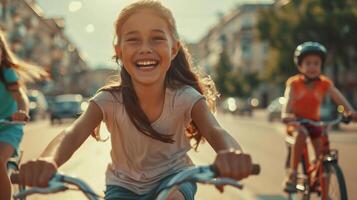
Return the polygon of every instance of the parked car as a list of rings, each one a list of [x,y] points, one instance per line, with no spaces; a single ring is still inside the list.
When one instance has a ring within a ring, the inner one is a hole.
[[[281,120],[281,115],[283,103],[284,105],[286,101],[287,100],[283,97],[279,97],[275,99],[268,105],[267,109],[268,113],[268,121]]]
[[[38,90],[28,90],[27,95],[28,93],[29,103],[29,112],[30,120],[33,121],[37,119],[45,119],[47,115],[48,105],[45,97],[42,92],[41,92]]]
[[[62,123],[62,119],[71,119],[79,117],[81,113],[85,110],[87,102],[83,100],[83,97],[79,94],[65,94],[67,95],[62,95],[56,96],[51,104],[50,111],[50,117],[52,126],[57,120],[60,123]]]

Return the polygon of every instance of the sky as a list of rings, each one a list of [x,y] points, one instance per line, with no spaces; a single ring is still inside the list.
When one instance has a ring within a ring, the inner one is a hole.
[[[111,59],[114,54],[113,46],[114,30],[114,22],[121,9],[135,0],[63,0],[59,1],[37,0],[38,5],[42,8],[46,17],[63,17],[65,20],[65,32],[69,39],[77,46],[83,57],[91,67],[95,68],[102,67],[107,67],[116,68],[116,63]],[[208,30],[218,22],[219,17],[219,13],[227,13],[238,5],[246,2],[250,3],[261,2],[272,2],[272,0],[162,0],[162,3],[172,11],[175,18],[181,39],[187,42],[195,42],[202,38]]]

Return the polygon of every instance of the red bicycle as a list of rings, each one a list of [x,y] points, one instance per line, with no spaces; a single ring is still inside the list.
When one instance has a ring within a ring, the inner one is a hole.
[[[303,152],[298,169],[297,176],[296,192],[288,193],[288,199],[293,200],[309,200],[314,193],[323,200],[348,200],[346,185],[342,170],[338,163],[338,150],[330,148],[328,136],[328,128],[341,122],[348,123],[351,121],[351,117],[340,116],[336,119],[328,122],[320,121],[314,121],[306,119],[301,119],[293,122],[301,125],[308,124],[315,126],[319,126],[324,128],[323,134],[320,138],[323,144],[322,155],[318,157],[315,161],[310,161],[307,143],[305,141]],[[286,141],[288,148],[288,154],[286,162],[286,167],[288,170],[292,145],[295,139],[291,136],[287,136]]]

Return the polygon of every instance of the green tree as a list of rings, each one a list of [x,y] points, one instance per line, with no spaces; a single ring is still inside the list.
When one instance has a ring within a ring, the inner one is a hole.
[[[238,69],[234,69],[233,65],[231,63],[228,55],[224,49],[220,55],[219,61],[214,68],[214,73],[213,78],[215,82],[217,88],[220,93],[224,96],[235,96],[246,97],[250,96],[254,88],[258,86],[259,82],[258,75],[257,73],[248,73]]]
[[[231,96],[235,95],[236,91],[235,82],[232,76],[233,70],[233,68],[228,55],[226,51],[224,50],[223,49],[220,55],[219,62],[214,66],[214,70],[213,79],[219,92],[224,96]]]
[[[239,87],[240,89],[237,93],[245,97],[250,97],[253,90],[259,85],[260,81],[258,78],[258,74],[253,72],[246,72],[246,73],[240,70],[236,73],[237,75],[236,83]]]
[[[339,76],[340,72],[348,70],[356,70],[352,67],[357,63],[357,5],[354,0],[294,0],[283,6],[267,10],[262,11],[258,24],[258,28],[261,38],[270,42],[271,50],[271,55],[264,78],[269,81],[282,84],[288,77],[297,72],[293,62],[293,53],[297,45],[306,41],[316,41],[325,45],[328,50],[328,57],[326,65],[329,69],[333,77],[335,84],[340,85]]]

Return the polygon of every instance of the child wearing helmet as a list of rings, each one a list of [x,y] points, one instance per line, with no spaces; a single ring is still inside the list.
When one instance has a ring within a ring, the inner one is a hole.
[[[324,66],[327,52],[326,48],[321,44],[317,42],[305,42],[297,46],[294,55],[294,61],[300,74],[298,74],[291,77],[286,81],[285,97],[287,101],[282,110],[282,119],[284,123],[288,123],[297,119],[302,118],[318,121],[320,120],[320,107],[325,96],[330,95],[335,103],[344,107],[345,114],[352,115],[353,121],[357,121],[357,113],[350,104],[335,86],[329,78],[321,74],[322,67]],[[310,125],[299,125],[299,126],[288,124],[287,127],[287,133],[295,138],[295,142],[292,148],[288,173],[285,181],[284,182],[284,191],[289,192],[296,192],[296,173],[299,160],[302,154],[303,145],[308,135],[310,137],[315,151],[316,156],[321,155],[322,143],[319,138],[322,133],[322,128]]]

